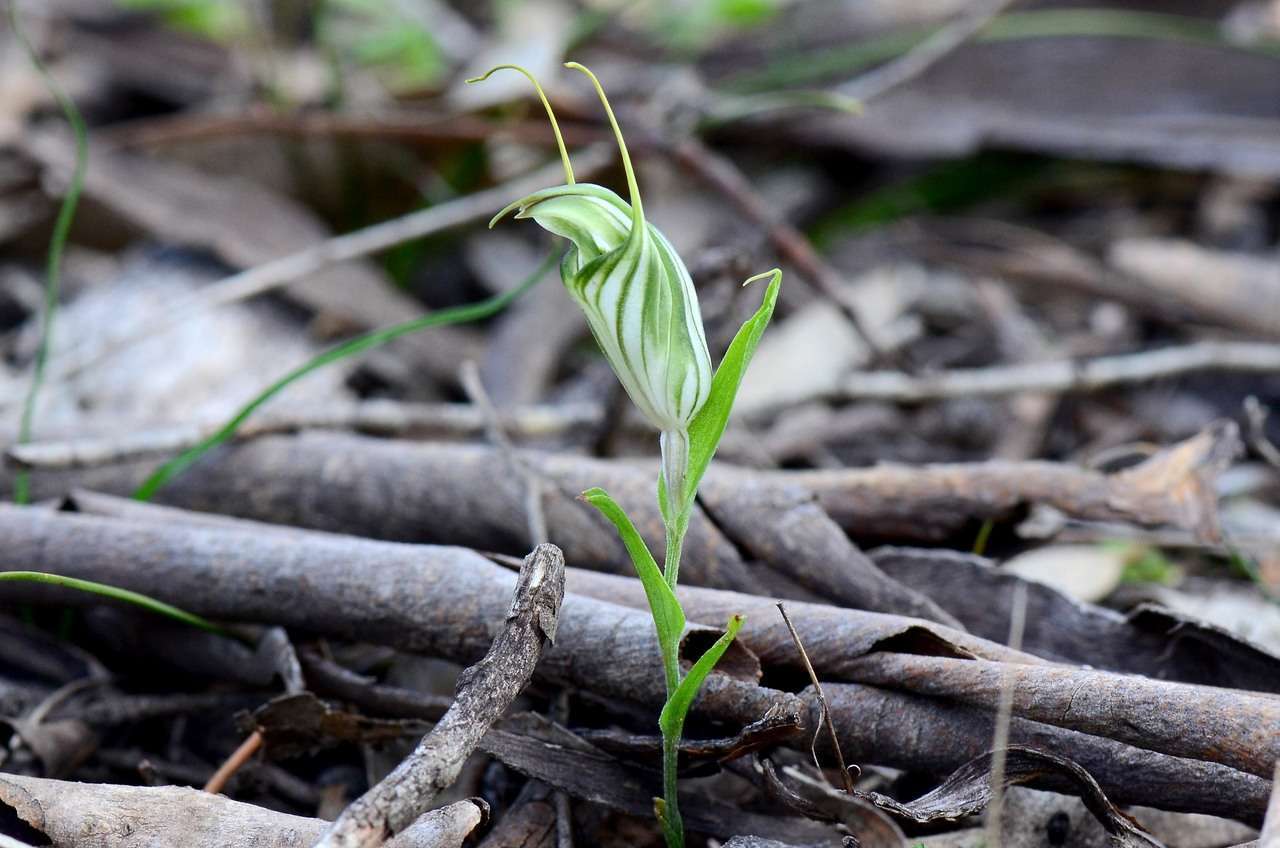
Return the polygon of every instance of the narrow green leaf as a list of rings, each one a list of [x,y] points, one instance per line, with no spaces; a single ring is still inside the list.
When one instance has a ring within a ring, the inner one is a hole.
[[[229,632],[201,617],[151,597],[133,591],[96,582],[43,572],[27,571],[1,571],[0,581],[20,581],[44,583],[75,589],[130,603],[209,632],[234,638]]]
[[[22,444],[30,441],[38,398],[42,388],[52,343],[54,323],[60,300],[62,257],[85,180],[88,158],[88,146],[86,125],[74,102],[50,74],[22,27],[18,3],[13,1],[10,5],[10,19],[12,31],[47,89],[62,110],[73,133],[75,152],[73,173],[56,218],[48,246],[45,294],[40,323],[40,338],[35,357],[31,382],[23,405],[16,443]],[[30,501],[30,471],[19,470],[14,477],[14,503],[24,504]]]
[[[553,268],[557,257],[552,252],[530,276],[517,287],[480,302],[442,310],[389,327],[369,332],[327,350],[280,378],[245,405],[216,432],[191,448],[160,466],[133,494],[134,500],[149,501],[158,490],[201,458],[205,453],[232,438],[243,423],[264,404],[297,380],[326,365],[385,344],[395,339],[430,327],[479,320],[496,314],[539,282]]]
[[[687,713],[705,679],[728,648],[743,624],[745,618],[741,615],[733,615],[727,623],[725,633],[700,657],[667,700],[660,715],[659,726],[663,736],[679,740]]]
[[[738,389],[761,337],[773,314],[781,284],[782,274],[780,270],[774,269],[749,279],[747,283],[767,276],[771,278],[762,303],[754,315],[742,325],[729,347],[714,375],[708,399],[689,426],[689,465],[682,501],[685,513],[692,503],[701,479],[715,452],[726,427]],[[660,491],[660,501],[665,501],[665,494]]]
[[[615,526],[632,560],[649,602],[664,660],[677,657],[678,644],[686,624],[685,616],[672,590],[668,585],[641,536],[620,506],[603,490],[597,487],[588,490],[581,495],[582,499],[594,506]],[[670,672],[679,670],[671,667]]]

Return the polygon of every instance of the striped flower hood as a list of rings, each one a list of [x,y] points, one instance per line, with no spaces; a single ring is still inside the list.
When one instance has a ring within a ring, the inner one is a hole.
[[[626,391],[647,419],[663,433],[664,450],[683,454],[685,430],[709,397],[713,373],[697,298],[689,272],[669,241],[645,219],[638,185],[621,130],[596,75],[572,61],[565,66],[585,73],[594,84],[616,137],[629,188],[629,202],[603,186],[576,183],[552,108],[536,80],[519,66],[500,66],[523,72],[534,85],[551,121],[565,168],[566,184],[538,191],[509,205],[495,216],[490,227],[514,210],[516,218],[531,218],[548,231],[567,239],[571,244],[561,264],[561,276],[568,293],[581,306],[594,337]]]
[[[546,230],[569,240],[571,244],[561,263],[561,276],[568,293],[582,307],[593,335],[632,400],[650,422],[661,431],[683,431],[708,398],[712,369],[696,293],[688,270],[668,240],[633,207],[609,189],[594,184],[568,184],[536,192],[504,209],[494,221],[516,209],[516,218],[531,218]]]

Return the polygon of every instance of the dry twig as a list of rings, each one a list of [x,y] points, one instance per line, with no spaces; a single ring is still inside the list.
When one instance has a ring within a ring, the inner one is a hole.
[[[316,848],[374,848],[412,824],[440,791],[452,784],[467,757],[528,681],[547,643],[554,641],[560,607],[564,594],[564,559],[556,547],[542,543],[525,560],[505,626],[484,658],[461,674],[454,702],[433,730],[394,771],[349,806],[316,844]]]
[[[191,848],[294,848],[318,838],[328,824],[321,820],[286,814],[189,788],[171,787],[141,787],[73,782],[6,774],[0,776],[0,806],[11,809],[18,819],[38,831],[49,844],[71,848],[116,848],[122,844],[122,833],[134,844]],[[460,848],[464,839],[481,824],[489,809],[481,799],[467,799],[426,814],[388,844],[388,848]]]
[[[777,217],[735,163],[695,139],[689,139],[669,146],[671,155],[732,203],[749,221],[765,230],[775,249],[782,258],[793,265],[816,290],[832,301],[859,335],[876,362],[884,362],[885,355],[848,300],[841,274],[820,255],[805,235],[786,221]]]
[[[525,487],[525,514],[531,546],[547,542],[547,526],[543,504],[543,478],[521,458],[503,428],[497,411],[484,387],[478,366],[473,360],[466,360],[461,370],[460,381],[471,402],[480,412],[486,423],[486,429],[490,440],[500,452],[514,473],[522,479]]]
[[[521,197],[554,182],[560,175],[561,167],[558,161],[554,168],[547,166],[517,180],[330,239],[305,249],[230,276],[203,289],[159,316],[147,316],[144,325],[132,327],[112,337],[99,347],[68,354],[69,360],[58,360],[49,379],[64,379],[76,375],[133,344],[151,336],[155,326],[170,326],[208,310],[254,297],[315,273],[331,265],[363,257],[408,241],[485,218],[514,198]],[[575,165],[581,175],[586,176],[606,166],[613,158],[605,148],[591,148],[579,154]]]
[[[974,5],[956,20],[948,24],[903,55],[841,86],[839,92],[865,103],[919,76],[978,33],[1008,6],[1013,0],[987,0],[987,2]]]
[[[1024,392],[1088,392],[1130,383],[1142,382],[1213,370],[1268,374],[1280,371],[1280,345],[1267,343],[1206,341],[1129,354],[1099,357],[1080,361],[1056,360],[970,369],[955,369],[934,374],[910,375],[892,371],[859,372],[849,376],[838,393],[842,399],[882,400],[906,402],[1014,394]]]
[[[292,405],[287,409],[266,409],[243,424],[235,436],[239,441],[266,435],[317,429],[349,430],[373,435],[424,438],[466,438],[484,433],[491,420],[475,404],[406,402],[380,398],[343,403],[331,402],[320,405]],[[17,468],[52,470],[86,468],[181,452],[199,443],[226,424],[224,417],[191,424],[137,428],[106,435],[76,437],[9,445],[4,458]],[[543,438],[562,435],[598,423],[604,413],[598,404],[584,402],[555,405],[532,405],[503,410],[497,418],[504,431],[520,438]]]
[[[261,748],[263,741],[261,733],[255,730],[244,741],[232,754],[214,773],[205,784],[204,791],[211,794],[220,794],[227,783],[242,766]]]
[[[800,638],[782,602],[778,602],[776,605],[799,652],[816,694],[821,707],[820,724],[824,725],[828,731],[832,742],[845,791],[852,794],[854,788],[853,782],[839,745],[839,741],[832,721],[829,707],[816,673]],[[816,752],[817,733],[821,731],[816,728],[811,750],[815,766],[821,769]]]

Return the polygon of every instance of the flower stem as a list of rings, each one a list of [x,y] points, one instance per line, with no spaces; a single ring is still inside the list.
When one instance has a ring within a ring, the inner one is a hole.
[[[678,807],[678,749],[681,733],[668,734],[664,727],[662,740],[663,752],[663,779],[664,801],[661,817],[667,848],[684,848],[683,824]],[[673,511],[666,523],[666,545],[664,561],[664,574],[668,583],[674,590],[678,574],[684,537],[688,524],[687,514]],[[675,640],[664,652],[662,659],[666,676],[667,698],[671,698],[681,682],[682,676],[679,661],[679,640]],[[679,484],[683,485],[683,468],[678,476]]]
[[[667,848],[683,848],[684,844],[683,822],[678,809],[677,791],[678,787],[678,737],[674,738],[663,735],[663,768],[664,802],[662,809],[662,824]]]

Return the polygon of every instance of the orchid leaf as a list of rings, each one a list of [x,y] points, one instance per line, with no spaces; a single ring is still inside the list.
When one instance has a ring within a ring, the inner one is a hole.
[[[726,651],[740,629],[745,619],[742,615],[734,615],[728,620],[724,634],[700,657],[667,700],[660,715],[659,726],[663,736],[679,740],[681,736],[686,715],[706,678]]]
[[[775,309],[783,273],[777,268],[748,279],[744,284],[769,276],[770,280],[760,307],[742,326],[731,343],[713,377],[709,398],[689,425],[689,460],[683,495],[681,499],[683,513],[687,513],[692,503],[699,484],[723,436],[737,392],[761,337]],[[659,504],[665,504],[667,498],[660,478]]]
[[[602,513],[615,527],[628,551],[647,597],[664,657],[675,657],[679,641],[686,624],[685,616],[674,593],[668,585],[640,534],[622,508],[602,489],[597,487],[584,492],[581,497]]]

